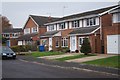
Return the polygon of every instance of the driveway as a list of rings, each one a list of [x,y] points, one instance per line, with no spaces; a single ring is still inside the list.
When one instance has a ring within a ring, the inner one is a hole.
[[[44,64],[36,62],[33,60],[29,61],[31,60],[25,61],[21,59],[23,58],[19,57],[17,58],[19,59],[13,60],[3,60],[2,63],[2,68],[3,72],[2,77],[5,78],[118,78],[118,76],[110,74],[108,74],[93,72],[91,74],[91,71],[77,70],[64,68],[62,67],[58,67],[46,64]],[[48,62],[49,64],[49,61],[45,61]],[[41,61],[40,58],[39,61]]]
[[[66,62],[74,62],[78,63],[82,62],[91,61],[93,60],[105,58],[114,56],[116,55],[111,55],[103,54],[99,54],[95,56],[86,57],[75,59],[70,60],[66,60]]]
[[[54,59],[66,57],[71,56],[79,55],[81,53],[65,53],[67,54],[55,55],[49,56],[37,57],[39,58],[50,59]]]

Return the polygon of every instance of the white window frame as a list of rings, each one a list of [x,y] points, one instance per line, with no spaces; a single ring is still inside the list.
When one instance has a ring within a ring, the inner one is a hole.
[[[78,42],[78,44],[80,47],[83,43],[83,39],[86,37],[79,37]],[[81,43],[80,41],[81,38]]]
[[[49,25],[48,27],[48,31],[53,31],[55,29],[54,26],[55,25]]]
[[[12,33],[12,38],[18,38],[19,34],[17,33]]]
[[[42,39],[41,41],[41,45],[47,46],[47,39]]]
[[[79,26],[79,20],[74,20],[76,21],[72,21],[72,28],[78,28]]]
[[[37,28],[38,27],[33,27],[32,29],[32,33],[36,33],[38,31]]]
[[[61,39],[62,47],[68,47],[68,38],[64,37]]]
[[[112,21],[113,23],[117,23],[120,22],[120,13],[113,13]]]
[[[24,30],[24,34],[30,34],[30,28],[25,28]]]
[[[4,33],[4,37],[6,38],[10,38],[10,34],[8,33]],[[9,36],[6,36],[7,35]]]
[[[63,23],[59,23],[59,30],[67,29],[66,28],[65,22],[61,22]]]
[[[86,19],[86,25],[87,27],[91,26],[95,26],[97,23],[96,18],[94,17],[92,18],[90,18]],[[95,22],[95,23],[94,24],[94,22]]]

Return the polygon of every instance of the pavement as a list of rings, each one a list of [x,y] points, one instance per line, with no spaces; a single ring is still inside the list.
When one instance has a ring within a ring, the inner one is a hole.
[[[49,56],[37,57],[39,58],[50,59],[54,59],[66,57],[71,56],[79,55],[81,53],[65,53],[67,54],[55,55]]]
[[[17,59],[15,60],[3,60],[2,63],[2,77],[5,78],[17,78],[16,80],[19,78],[118,78],[118,75],[114,75],[110,74],[102,73],[91,71],[84,70],[80,69],[78,70],[70,68],[67,67],[73,66],[71,65],[78,66],[74,64],[69,64],[58,62],[51,61],[35,58],[28,56],[17,56]],[[59,66],[55,66],[55,64],[57,65]]]
[[[37,58],[30,56],[18,56],[18,59],[21,60],[28,62],[34,62],[40,64],[38,63],[47,65],[52,66],[58,67],[62,68],[60,67],[67,69],[73,69],[78,70],[82,71],[80,70],[85,71],[91,72],[94,73],[92,72],[101,73],[105,75],[107,74],[120,76],[119,73],[120,75],[119,71],[120,73],[120,69],[119,69],[108,67],[97,66],[91,65],[80,63],[69,62],[65,62],[53,60],[45,59],[41,58]]]
[[[90,61],[98,59],[106,58],[111,57],[116,55],[110,55],[102,54],[98,54],[100,55],[86,57],[75,59],[70,60],[66,60],[66,62],[74,62],[79,63],[83,62]]]

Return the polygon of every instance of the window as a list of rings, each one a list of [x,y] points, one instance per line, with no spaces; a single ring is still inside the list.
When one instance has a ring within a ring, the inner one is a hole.
[[[35,27],[33,28],[32,29],[32,33],[33,33],[37,32],[37,28]]]
[[[74,28],[79,27],[79,20],[75,20],[77,21],[72,21],[72,27]]]
[[[49,25],[48,28],[49,31],[53,31],[54,29],[54,25]]]
[[[12,37],[18,37],[18,33],[14,33],[13,32]]]
[[[59,47],[59,38],[56,38],[56,47]]]
[[[114,13],[113,16],[113,23],[115,23],[120,22],[120,13]]]
[[[78,41],[79,45],[81,45],[83,44],[83,41],[84,37],[79,37],[79,43]]]
[[[8,34],[7,32],[5,35],[4,33],[4,37],[9,38],[10,36],[9,32]]]
[[[59,25],[59,29],[65,29],[65,23],[60,23]]]
[[[30,34],[30,28],[26,28],[25,30],[24,28],[24,34]]]
[[[62,47],[68,47],[68,38],[62,38]]]
[[[46,46],[47,44],[47,40],[46,39],[42,39],[42,44],[40,44]]]
[[[86,22],[87,26],[91,26],[96,25],[96,18],[90,18],[86,20],[87,24]]]

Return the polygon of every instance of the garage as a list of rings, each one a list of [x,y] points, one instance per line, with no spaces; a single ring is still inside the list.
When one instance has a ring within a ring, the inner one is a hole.
[[[120,35],[107,35],[107,53],[110,54],[120,54]]]

